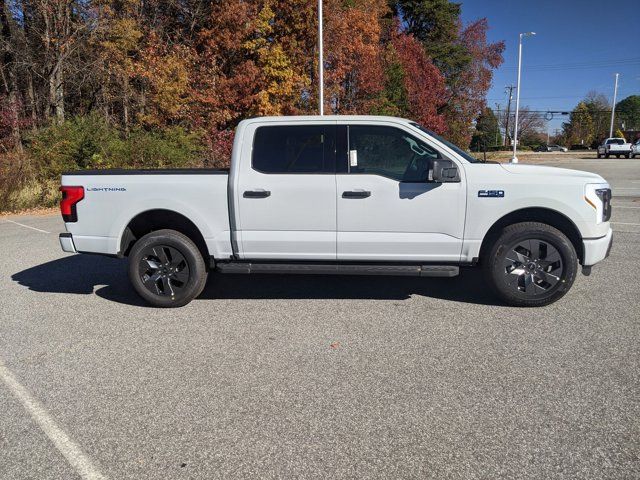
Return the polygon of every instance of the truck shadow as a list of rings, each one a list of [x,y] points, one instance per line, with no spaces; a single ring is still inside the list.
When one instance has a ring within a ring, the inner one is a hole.
[[[461,275],[454,278],[430,278],[408,277],[306,275],[262,275],[210,274],[206,288],[197,300],[216,299],[361,299],[404,300],[416,295],[474,304],[491,305],[502,305],[488,290],[478,269],[461,269]],[[93,293],[108,300],[129,305],[146,306],[133,290],[129,283],[127,272],[127,260],[87,255],[72,255],[26,269],[12,275],[12,280],[36,292],[59,293],[87,295]]]

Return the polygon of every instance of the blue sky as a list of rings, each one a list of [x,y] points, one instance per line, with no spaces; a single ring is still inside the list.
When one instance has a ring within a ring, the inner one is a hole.
[[[495,73],[492,87],[487,96],[488,106],[495,108],[496,102],[506,106],[505,85],[517,83],[517,67],[518,33],[534,30],[538,35],[524,39],[521,96],[521,106],[529,106],[535,110],[570,110],[591,90],[602,92],[611,100],[613,96],[614,74],[619,72],[618,100],[633,94],[640,94],[640,2],[636,0],[617,0],[613,1],[577,0],[459,0],[462,4],[462,16],[465,23],[483,17],[488,19],[490,27],[488,37],[490,41],[505,40],[504,63]],[[550,132],[559,127],[565,117],[556,116],[549,124]]]

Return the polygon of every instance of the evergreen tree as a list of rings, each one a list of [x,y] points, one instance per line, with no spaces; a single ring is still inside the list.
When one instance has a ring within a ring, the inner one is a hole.
[[[491,108],[486,107],[477,119],[473,136],[472,136],[470,148],[473,151],[484,151],[486,147],[498,145],[502,145],[502,138],[499,129],[498,120]]]
[[[624,121],[625,129],[640,129],[640,95],[632,95],[616,103],[616,110],[617,124],[621,125]]]

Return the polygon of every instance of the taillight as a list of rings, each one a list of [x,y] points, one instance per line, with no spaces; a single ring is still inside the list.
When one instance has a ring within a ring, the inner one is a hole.
[[[61,186],[60,190],[62,193],[62,199],[60,203],[60,209],[64,222],[77,222],[77,215],[76,204],[84,198],[84,188],[81,186]]]

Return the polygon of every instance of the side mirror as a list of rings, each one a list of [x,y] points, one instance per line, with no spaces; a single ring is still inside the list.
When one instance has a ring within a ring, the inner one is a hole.
[[[431,181],[439,183],[456,183],[461,181],[457,167],[453,161],[444,159],[435,159],[432,164]]]

